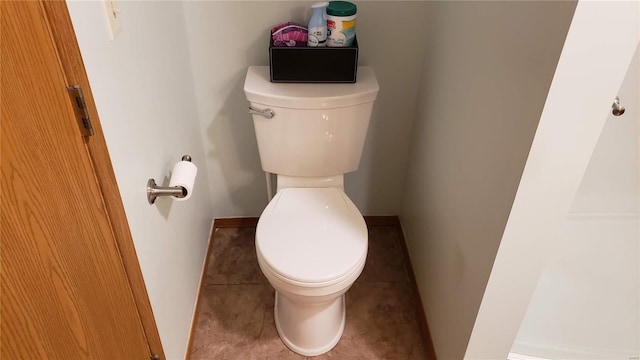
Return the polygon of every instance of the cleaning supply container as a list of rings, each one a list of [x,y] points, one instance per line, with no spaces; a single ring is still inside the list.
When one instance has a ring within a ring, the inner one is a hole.
[[[357,6],[351,2],[343,1],[331,1],[326,9],[327,19],[327,47],[345,47],[352,46],[355,36],[356,24]]]
[[[327,32],[326,8],[329,3],[327,2],[319,2],[312,5],[312,15],[308,24],[308,37],[307,46],[312,47],[322,47],[326,46]]]

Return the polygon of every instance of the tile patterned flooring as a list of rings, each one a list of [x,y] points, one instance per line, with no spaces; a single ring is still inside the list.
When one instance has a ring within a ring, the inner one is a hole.
[[[281,341],[275,328],[273,313],[274,291],[258,267],[254,244],[255,228],[217,228],[213,235],[209,261],[200,295],[199,305],[190,352],[190,360],[215,359],[305,359],[305,357],[290,351]],[[413,294],[403,259],[400,229],[394,226],[374,226],[369,228],[369,253],[363,273],[346,294],[347,318],[345,330],[339,343],[331,351],[312,359],[387,359],[410,360],[427,358],[416,314]]]

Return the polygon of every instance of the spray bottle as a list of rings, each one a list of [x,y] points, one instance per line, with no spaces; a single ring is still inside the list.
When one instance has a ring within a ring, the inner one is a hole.
[[[326,47],[327,32],[326,9],[329,4],[328,2],[318,2],[311,6],[312,10],[312,14],[308,24],[308,37],[307,46],[312,47]]]

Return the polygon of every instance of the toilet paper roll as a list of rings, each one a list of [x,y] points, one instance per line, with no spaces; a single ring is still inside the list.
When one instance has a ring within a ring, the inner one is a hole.
[[[174,198],[175,200],[182,201],[188,200],[191,196],[193,191],[193,187],[195,179],[197,172],[197,167],[192,162],[186,161],[181,161],[176,163],[173,170],[169,184],[170,187],[179,186],[183,187],[187,192],[186,196],[182,198]]]

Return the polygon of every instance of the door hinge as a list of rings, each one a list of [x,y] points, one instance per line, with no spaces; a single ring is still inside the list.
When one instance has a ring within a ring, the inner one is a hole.
[[[160,356],[156,354],[154,354],[150,356],[150,360],[159,360],[160,358]]]
[[[94,135],[94,131],[91,122],[83,93],[81,88],[78,84],[74,86],[68,86],[67,88],[74,110],[74,112],[78,121],[81,133],[85,137]]]

